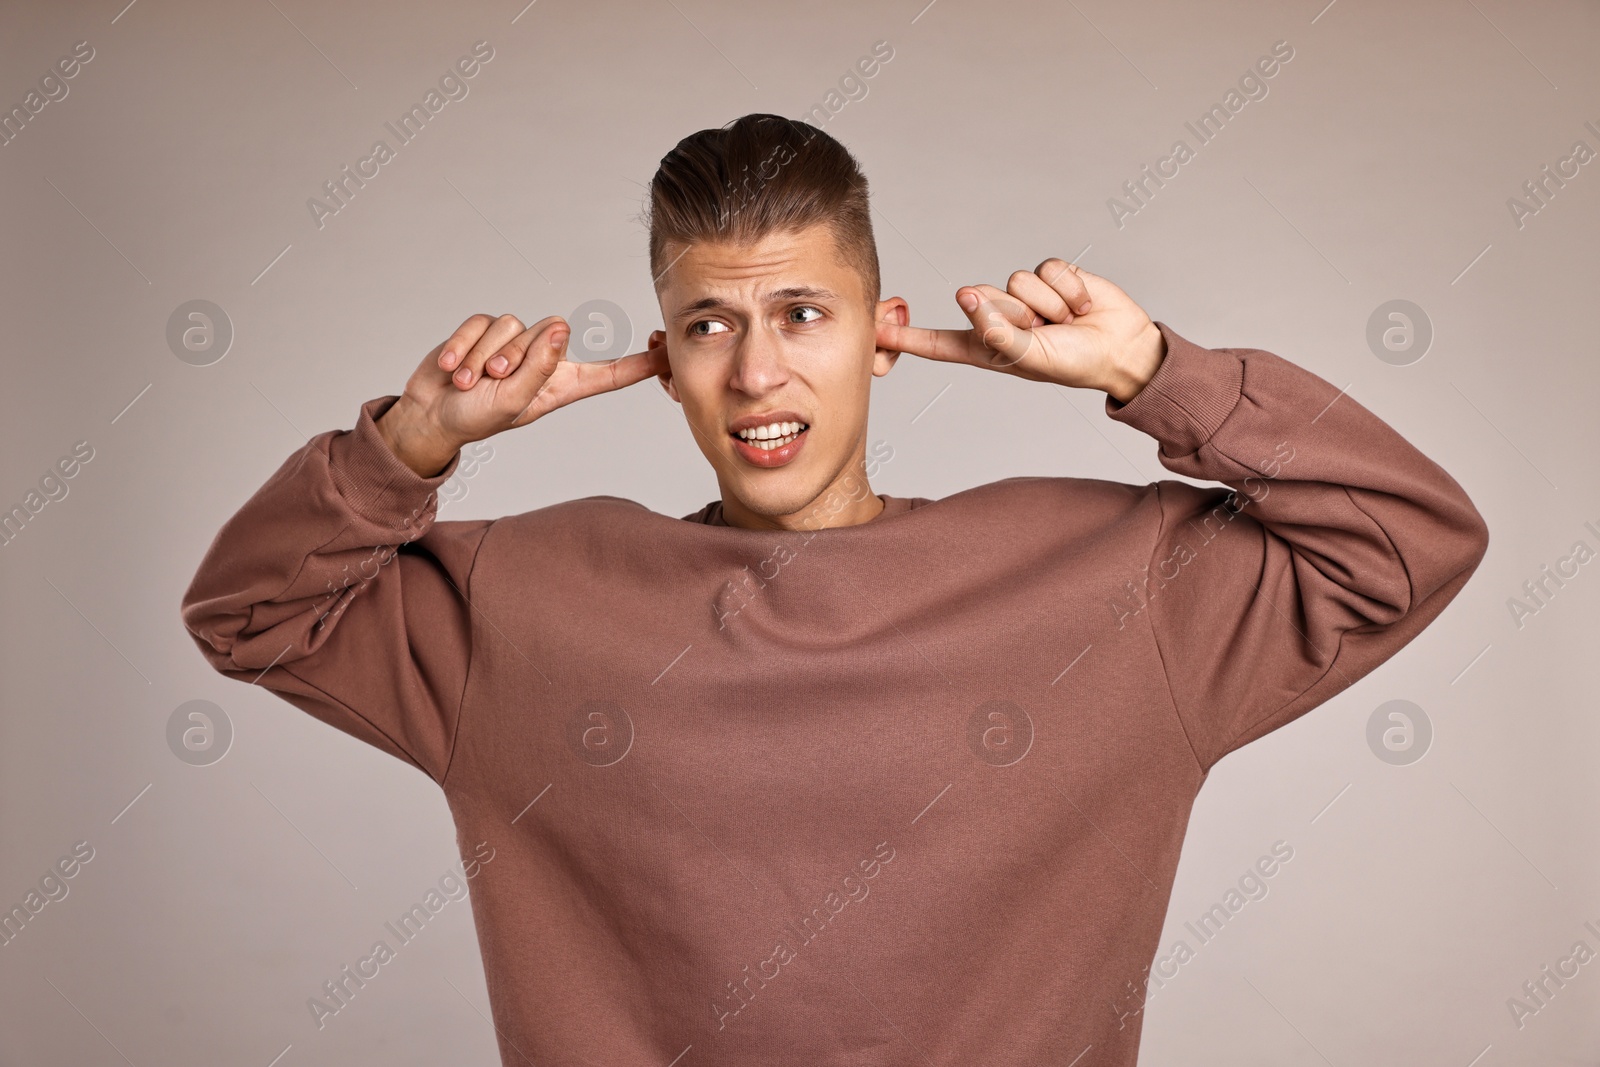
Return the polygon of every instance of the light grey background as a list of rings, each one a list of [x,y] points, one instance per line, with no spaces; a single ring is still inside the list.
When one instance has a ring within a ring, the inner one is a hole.
[[[0,955],[0,1065],[495,1063],[481,968],[467,904],[453,903],[320,1033],[305,1002],[455,862],[454,835],[442,794],[418,771],[206,666],[177,617],[180,594],[219,525],[308,435],[352,424],[361,401],[398,390],[421,356],[470,313],[565,314],[590,298],[620,303],[639,341],[659,324],[636,213],[656,162],[681,136],[755,110],[801,116],[882,39],[895,55],[824,128],[856,152],[872,181],[885,295],[904,295],[921,325],[965,326],[952,292],[1059,254],[1114,280],[1156,317],[1202,345],[1265,347],[1347,389],[1460,480],[1490,523],[1489,556],[1449,610],[1391,662],[1306,717],[1222,761],[1197,802],[1162,944],[1168,946],[1280,838],[1295,855],[1242,912],[1149,1002],[1141,1064],[1594,1064],[1600,1059],[1600,962],[1591,962],[1519,1030],[1506,1001],[1600,925],[1595,648],[1600,562],[1590,563],[1519,630],[1506,602],[1600,524],[1595,307],[1600,161],[1589,164],[1520,229],[1506,202],[1580,140],[1600,151],[1600,9],[1580,2],[1014,3],[712,3],[707,0],[437,4],[112,2],[7,4],[0,14],[0,104],[8,108],[81,39],[96,55],[1,155],[5,386],[0,401],[0,502],[9,508],[80,439],[96,456],[0,555],[0,904],[9,909],[80,839],[96,856]],[[1102,396],[906,357],[876,389],[870,436],[895,448],[874,488],[930,498],[1010,475],[1088,475],[1142,483],[1163,476],[1152,440],[1103,417]],[[716,484],[675,407],[652,382],[575,406],[505,438],[442,517],[496,516],[588,494],[613,493],[680,516],[716,497]],[[481,38],[495,58],[321,230],[305,204]],[[1280,39],[1295,56],[1208,146],[1120,229],[1105,203],[1170,145]],[[203,368],[176,359],[163,335],[174,308],[199,297],[224,307],[237,333],[227,357]],[[168,715],[192,698],[222,705],[236,731],[230,752],[211,767],[186,766],[166,746]],[[1369,315],[1391,298],[1418,303],[1436,331],[1430,352],[1408,367],[1381,362],[1364,339]],[[1373,709],[1399,697],[1423,707],[1435,730],[1431,751],[1408,767],[1383,763],[1365,742]]]

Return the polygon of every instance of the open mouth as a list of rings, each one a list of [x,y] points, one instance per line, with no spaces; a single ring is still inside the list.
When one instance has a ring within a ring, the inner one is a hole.
[[[735,432],[733,435],[745,444],[767,451],[777,449],[793,442],[808,428],[808,424],[790,421]]]
[[[735,443],[735,450],[746,462],[759,467],[770,468],[786,464],[798,454],[807,439],[808,423],[797,421],[776,421],[762,425],[729,432]]]

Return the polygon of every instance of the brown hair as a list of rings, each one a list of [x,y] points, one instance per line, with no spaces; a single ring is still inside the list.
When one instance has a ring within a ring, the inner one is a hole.
[[[652,180],[644,220],[648,227],[651,274],[657,281],[672,265],[665,252],[669,242],[687,246],[698,241],[745,243],[775,233],[792,232],[822,221],[830,224],[841,259],[862,277],[869,312],[880,296],[880,272],[868,201],[868,183],[855,158],[839,141],[811,125],[774,114],[751,113],[718,128],[705,129],[685,137],[663,157]]]

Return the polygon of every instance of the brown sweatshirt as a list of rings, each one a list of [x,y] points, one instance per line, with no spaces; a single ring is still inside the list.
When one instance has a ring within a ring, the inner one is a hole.
[[[717,503],[678,519],[615,496],[589,496],[494,520],[435,521],[436,491],[458,464],[420,478],[387,449],[373,423],[395,397],[365,403],[353,430],[322,433],[292,455],[219,531],[182,602],[182,619],[210,664],[420,768],[444,790],[463,850],[493,848],[468,885],[501,1054],[506,1065],[907,1065],[1134,1065],[1146,988],[1193,799],[1216,761],[1331,698],[1402,648],[1456,596],[1487,551],[1487,527],[1458,482],[1364,407],[1318,376],[1258,348],[1201,348],[1160,323],[1168,353],[1149,384],[1126,405],[1107,397],[1106,416],[1152,435],[1167,470],[1232,487],[1012,476],[937,500],[885,496],[885,511],[866,524],[786,532],[728,527]],[[338,987],[309,1011],[316,1025],[343,1001]],[[382,961],[376,947],[350,973],[371,976]]]

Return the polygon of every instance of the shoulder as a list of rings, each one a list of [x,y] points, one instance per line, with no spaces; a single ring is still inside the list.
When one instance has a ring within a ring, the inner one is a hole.
[[[546,534],[558,534],[565,530],[579,532],[614,526],[626,526],[661,517],[639,502],[626,498],[609,495],[594,495],[561,501],[526,511],[504,516],[494,521],[495,530],[501,534],[515,532],[538,532]]]
[[[493,519],[439,520],[424,540],[452,543],[470,542],[474,551],[498,552],[516,546],[538,546],[540,554],[552,558],[562,555],[566,548],[592,545],[611,536],[630,537],[644,524],[661,517],[636,501],[610,495],[597,495],[567,500]]]

